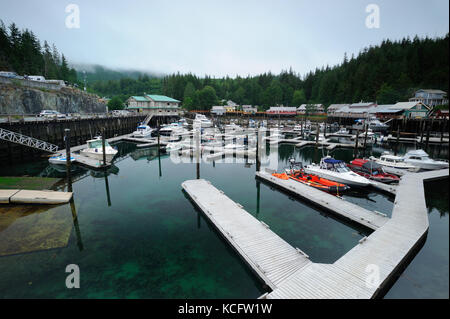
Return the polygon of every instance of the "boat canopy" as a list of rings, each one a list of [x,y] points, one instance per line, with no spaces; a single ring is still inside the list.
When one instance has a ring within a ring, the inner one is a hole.
[[[338,164],[343,162],[341,160],[337,160],[332,158],[328,158],[324,159],[324,162],[330,164]]]
[[[382,167],[383,166],[378,163],[374,161],[368,161],[362,165],[365,168],[369,170],[378,170],[382,168]]]

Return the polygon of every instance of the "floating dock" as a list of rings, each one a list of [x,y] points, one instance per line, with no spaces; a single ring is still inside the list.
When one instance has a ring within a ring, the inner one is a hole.
[[[373,298],[378,297],[404,263],[414,252],[426,236],[429,226],[424,194],[424,181],[449,177],[449,169],[444,170],[405,174],[402,178],[396,190],[396,196],[391,219],[382,216],[383,221],[372,234],[360,240],[358,245],[332,264],[324,264],[311,262],[307,255],[299,249],[291,246],[270,230],[269,226],[258,220],[205,180],[195,180],[185,181],[182,186],[189,196],[253,270],[273,291],[259,297],[263,299],[314,298],[334,299],[341,298]],[[333,203],[326,195],[321,205],[325,205],[340,214],[348,214],[339,210],[344,201]],[[356,212],[352,211],[349,217],[354,218],[359,214],[374,216],[376,212],[360,213],[365,210],[355,205],[360,211]],[[321,191],[308,187],[308,197],[319,199],[315,193]],[[371,275],[375,272],[379,281],[371,281]],[[282,186],[295,191],[298,187],[293,188],[286,184]],[[268,177],[259,173],[258,176]]]
[[[388,220],[387,216],[383,214],[365,209],[338,197],[295,181],[291,179],[285,180],[272,176],[271,172],[261,171],[256,173],[256,177],[264,182],[275,185],[285,191],[292,193],[313,204],[333,213],[350,221],[361,225],[373,230],[377,229],[384,225]]]
[[[237,204],[212,185],[207,181],[201,179],[185,181],[181,186],[225,238],[249,265],[252,269],[270,288],[274,289],[284,280],[296,271],[301,269],[311,263],[307,255],[290,245],[268,228],[270,227],[258,220],[243,209],[241,205]]]
[[[72,197],[72,192],[47,191],[27,190],[11,189],[13,190],[7,189],[9,190],[0,190],[0,203],[5,204],[11,203],[24,204],[61,204],[69,202]]]

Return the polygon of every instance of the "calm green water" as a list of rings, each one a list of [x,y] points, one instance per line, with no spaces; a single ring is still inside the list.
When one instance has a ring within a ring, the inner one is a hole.
[[[74,203],[20,216],[12,221],[0,224],[0,241],[24,246],[31,251],[0,257],[0,296],[4,298],[256,298],[266,291],[262,284],[183,193],[181,184],[184,180],[196,178],[196,165],[192,163],[174,164],[168,156],[156,157],[154,150],[137,150],[133,144],[119,143],[120,157],[107,175],[82,169],[74,173]],[[309,206],[254,179],[255,165],[237,164],[201,163],[201,177],[209,180],[233,200],[243,205],[246,210],[269,225],[271,229],[292,245],[305,251],[314,262],[332,263],[358,243],[359,239],[370,233],[366,230],[346,224],[332,216]],[[385,297],[448,298],[448,181],[427,185],[427,202],[430,213],[430,231],[424,247]],[[24,234],[33,224],[47,220],[48,236],[45,244],[51,245],[55,236],[64,237],[64,227],[55,229],[50,225],[55,215],[69,223],[66,233],[68,240],[60,248],[33,247],[32,243],[23,244]],[[384,194],[368,191],[354,191],[343,196],[348,200],[365,207],[390,214],[394,199]],[[65,176],[49,168],[46,161],[0,168],[0,176],[28,175],[33,176]],[[287,167],[287,160],[292,156],[307,163],[321,159],[322,151],[314,148],[296,149],[292,146],[284,145],[279,148],[279,168]],[[66,289],[65,284],[67,264],[76,264],[80,267],[81,289]],[[347,161],[352,158],[351,150],[336,150],[331,155]],[[378,156],[384,149],[374,149],[373,153]],[[399,154],[409,147],[401,146]],[[7,213],[2,212],[0,218],[4,220]],[[14,249],[7,246],[0,246],[9,251]],[[441,190],[445,188],[447,192],[444,197]],[[448,157],[448,148],[442,157]]]

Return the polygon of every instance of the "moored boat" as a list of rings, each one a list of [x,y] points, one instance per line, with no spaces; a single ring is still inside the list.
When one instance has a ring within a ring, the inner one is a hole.
[[[377,158],[372,156],[368,158],[372,160],[383,166],[384,171],[391,174],[400,175],[406,172],[417,172],[421,168],[406,162],[402,157],[389,154],[384,154]]]
[[[449,164],[448,161],[437,160],[431,159],[427,153],[421,149],[413,150],[406,153],[403,157],[405,162],[421,168],[422,169],[427,170],[442,169],[449,168]]]
[[[56,155],[49,158],[49,163],[57,165],[66,165],[67,161],[67,159],[66,155],[64,155],[58,154],[60,155]],[[73,162],[75,159],[72,155],[70,158],[70,162]]]
[[[346,165],[353,171],[358,174],[368,179],[384,183],[394,183],[400,181],[399,177],[393,174],[386,173],[383,168],[383,166],[374,161],[365,159],[356,158],[350,162],[351,163]]]
[[[139,125],[136,130],[132,134],[133,137],[141,138],[150,137],[153,131],[154,130],[147,125]]]
[[[98,137],[98,138],[90,140],[87,141],[87,143],[88,147],[80,151],[80,154],[85,156],[99,160],[103,160],[103,154],[102,139]],[[114,157],[114,156],[119,152],[115,149],[105,140],[105,154],[106,160],[107,162],[111,162]]]
[[[351,171],[346,165],[343,161],[334,159],[329,156],[325,156],[327,157],[322,158],[319,165],[313,164],[308,165],[303,169],[307,173],[317,175],[324,178],[337,182],[345,184],[352,186],[362,187],[370,185],[370,181],[364,177],[357,174]]]

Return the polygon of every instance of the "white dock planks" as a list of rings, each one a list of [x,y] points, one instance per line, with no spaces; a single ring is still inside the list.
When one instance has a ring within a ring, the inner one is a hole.
[[[264,224],[247,212],[238,204],[233,201],[213,186],[208,182],[202,179],[185,181],[182,186],[192,199],[199,207],[227,240],[267,285],[273,289],[281,282],[294,273],[312,262],[299,251],[290,245],[272,231]]]
[[[272,292],[266,295],[267,299],[276,298],[375,298],[379,292],[390,280],[402,263],[419,243],[428,230],[428,218],[424,195],[423,181],[431,180],[445,177],[449,175],[449,170],[430,171],[432,172],[406,174],[401,180],[396,193],[396,197],[391,219],[333,264],[312,264],[294,274],[282,283]],[[371,284],[369,276],[374,268],[379,269],[379,285]]]
[[[419,243],[428,230],[428,217],[425,202],[423,181],[448,177],[449,169],[428,172],[405,174],[396,190],[396,197],[391,219],[384,218],[385,222],[375,231],[333,264],[312,263],[305,255],[288,244],[251,215],[205,180],[195,180],[183,182],[182,186],[204,213],[251,267],[274,291],[264,295],[266,299],[313,298],[335,299],[342,298],[374,298],[390,280],[402,263]],[[379,284],[375,286],[368,276],[373,272],[374,266],[379,272]],[[321,191],[309,188],[308,197],[315,191]],[[331,209],[337,209],[328,201]]]
[[[388,220],[388,218],[375,212],[370,211],[332,195],[322,191],[300,183],[293,180],[283,180],[273,176],[269,173],[261,171],[256,173],[257,177],[265,181],[275,184],[283,189],[294,193],[311,202],[333,212],[354,222],[375,230],[385,224]]]

